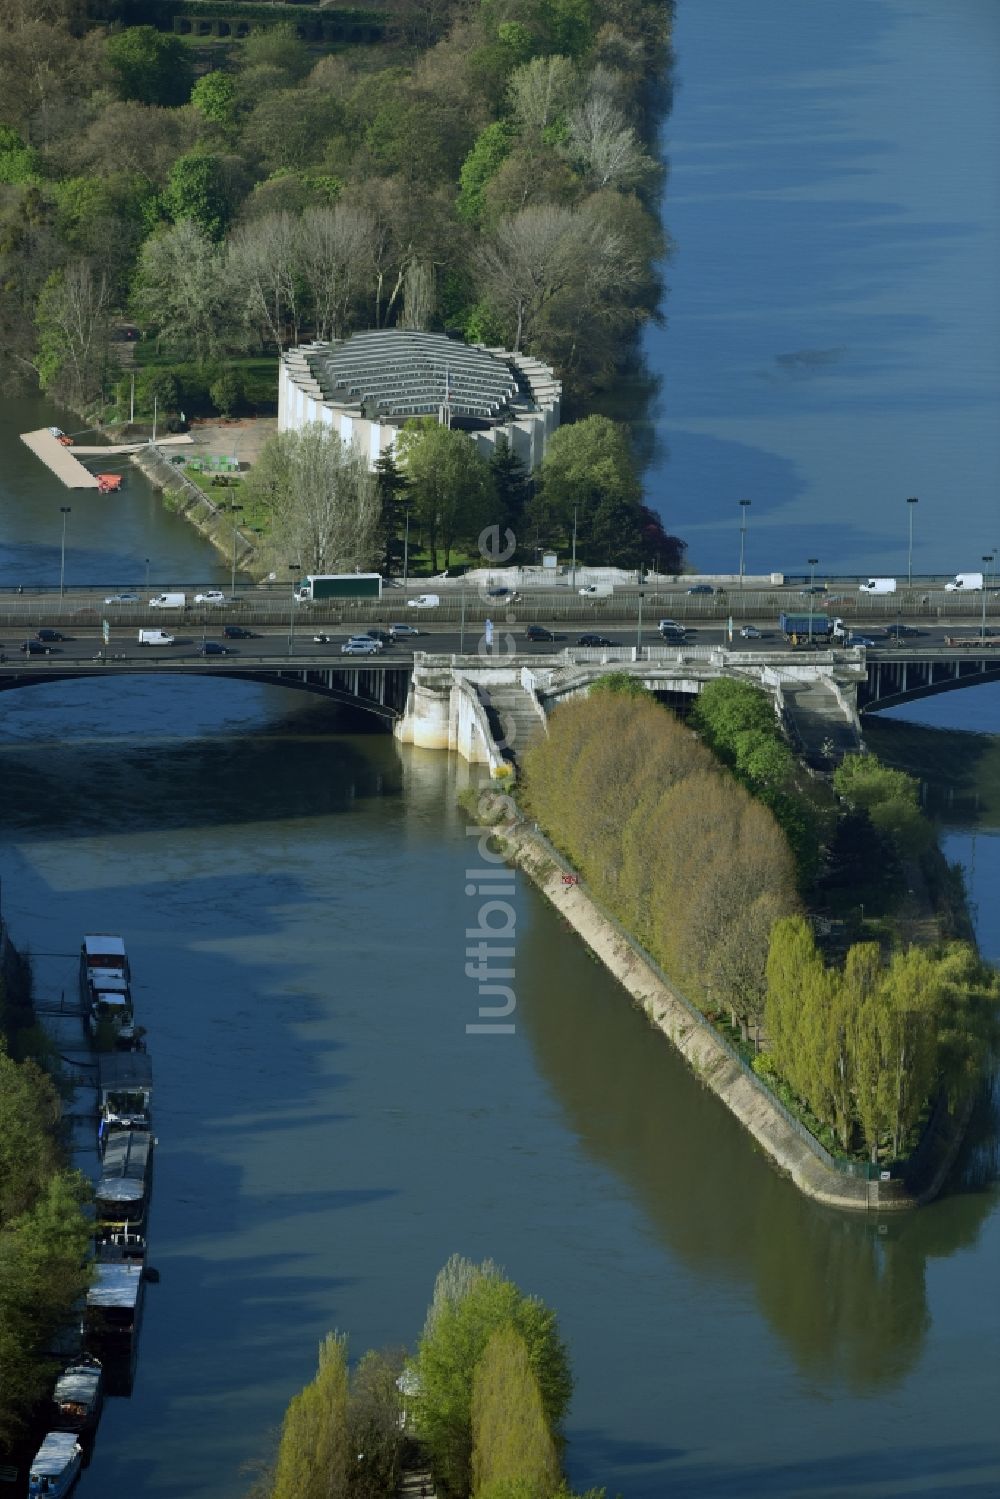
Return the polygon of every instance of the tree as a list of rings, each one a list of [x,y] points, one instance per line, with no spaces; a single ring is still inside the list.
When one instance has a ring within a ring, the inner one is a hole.
[[[245,317],[256,333],[279,348],[298,342],[301,311],[301,284],[296,272],[297,230],[296,220],[286,212],[257,219],[237,229],[228,243],[228,269],[232,283],[242,288]]]
[[[449,565],[452,550],[458,541],[475,539],[490,519],[495,502],[489,463],[477,450],[472,439],[463,432],[440,425],[431,417],[409,420],[398,437],[399,464],[409,484],[414,507],[422,525],[430,551],[432,572],[439,571],[439,551],[443,549],[445,568]]]
[[[526,1493],[539,1499],[549,1499],[560,1483],[558,1452],[546,1419],[540,1388],[532,1369],[525,1341],[512,1326],[493,1332],[474,1371],[471,1413],[473,1494],[479,1496],[490,1492],[497,1483],[522,1483]]]
[[[60,1100],[50,1078],[32,1061],[17,1063],[9,1057],[4,1042],[0,1038],[0,1228],[6,1227],[29,1210],[58,1166],[59,1158],[55,1132],[61,1115]]]
[[[212,154],[196,151],[178,157],[171,167],[163,197],[163,206],[176,224],[184,220],[192,220],[213,240],[220,240],[230,215],[231,207],[227,174],[220,158]]]
[[[284,431],[269,439],[244,483],[246,504],[259,506],[270,518],[267,546],[276,565],[283,568],[293,558],[311,573],[367,569],[379,553],[379,508],[377,486],[363,455],[341,440],[330,427],[315,422],[295,431]]]
[[[535,498],[529,512],[538,530],[552,539],[567,537],[572,532],[574,512],[577,518],[577,556],[586,561],[627,564],[634,559],[638,545],[640,488],[625,429],[603,416],[593,416],[561,427],[550,437],[538,475]]]
[[[520,459],[512,448],[506,435],[501,434],[497,438],[489,459],[489,463],[493,488],[496,498],[497,522],[502,535],[509,529],[516,539],[522,538],[526,522],[526,511],[532,490],[531,478]]]
[[[316,337],[322,340],[343,336],[352,320],[351,315],[364,290],[370,285],[376,229],[374,214],[356,205],[337,204],[330,207],[307,208],[301,216],[295,236],[294,264],[303,284],[310,309]]]
[[[632,128],[607,94],[596,91],[569,115],[569,134],[567,150],[582,166],[594,189],[610,187],[625,188],[635,186],[650,177],[656,170],[656,163],[645,153]]]
[[[350,1476],[349,1489],[352,1499],[381,1499],[398,1491],[404,1433],[400,1423],[401,1397],[397,1382],[403,1363],[403,1356],[368,1351],[351,1375],[347,1414],[349,1438],[349,1453],[358,1455],[356,1471]]]
[[[217,69],[198,78],[191,92],[191,103],[209,122],[226,127],[234,122],[236,113],[237,85],[233,76]]]
[[[146,241],[141,252],[132,299],[136,315],[169,347],[193,354],[201,363],[216,357],[232,337],[235,287],[228,275],[222,251],[197,222],[184,218],[178,223],[159,232]]]
[[[110,297],[106,276],[95,272],[88,261],[76,260],[49,277],[38,299],[36,319],[39,340],[38,363],[39,378],[44,389],[64,399],[77,410],[82,409],[98,398],[102,389],[107,367],[110,314]]]
[[[151,26],[138,26],[125,29],[109,36],[106,46],[107,57],[115,77],[117,89],[121,98],[154,105],[173,106],[185,103],[191,94],[193,75],[190,51],[180,38],[157,30]]]
[[[390,447],[378,457],[375,464],[375,478],[379,510],[379,529],[381,552],[379,567],[387,578],[399,573],[405,544],[399,533],[403,527],[402,516],[404,500],[408,485],[396,462],[394,451]]]
[[[516,138],[514,131],[508,121],[500,120],[489,125],[480,133],[465,160],[460,171],[460,190],[458,200],[458,212],[468,223],[477,224],[481,218],[484,204],[484,189],[506,159]]]
[[[522,129],[540,135],[567,113],[573,104],[579,85],[577,71],[570,59],[556,54],[533,59],[515,70],[510,79],[509,91],[512,110]]]
[[[557,1433],[569,1400],[572,1384],[565,1348],[559,1336],[554,1313],[539,1300],[524,1296],[513,1283],[494,1275],[478,1275],[458,1299],[445,1298],[421,1340],[416,1369],[420,1384],[417,1418],[419,1435],[427,1445],[436,1469],[453,1493],[468,1493],[472,1452],[472,1408],[475,1371],[494,1332],[511,1326],[525,1342],[529,1365],[538,1385],[545,1421],[551,1433]]]
[[[314,1380],[292,1399],[285,1415],[277,1458],[272,1499],[346,1499],[348,1489],[347,1340],[333,1332],[320,1345],[318,1370]]]

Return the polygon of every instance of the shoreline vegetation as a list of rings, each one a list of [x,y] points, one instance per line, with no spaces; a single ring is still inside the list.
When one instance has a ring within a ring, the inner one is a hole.
[[[0,918],[0,1452],[19,1451],[28,1433],[31,1419],[48,1394],[56,1365],[50,1353],[54,1338],[72,1319],[72,1311],[91,1281],[87,1253],[92,1227],[84,1211],[92,1192],[83,1175],[70,1167],[63,1122],[63,1101],[54,1071],[52,1051],[34,1016],[30,960],[15,949]]]
[[[686,726],[628,679],[609,674],[588,697],[563,704],[549,719],[549,734],[527,753],[518,805],[548,839],[532,834],[526,823],[497,827],[501,841],[651,1018],[803,1191],[836,1206],[898,1208],[929,1200],[939,1190],[958,1150],[988,1059],[997,1046],[997,977],[979,958],[961,902],[917,802],[917,782],[867,756],[849,756],[829,782],[807,775],[781,741],[767,696],[746,684],[722,681],[704,690]],[[491,822],[489,791],[480,798],[479,821]]]
[[[376,7],[382,22],[323,39],[295,19],[206,43],[147,25],[121,26],[121,7],[102,0],[47,0],[42,8],[15,0],[0,23],[0,216],[3,232],[0,320],[5,383],[31,382],[107,428],[125,426],[134,394],[136,417],[168,429],[192,418],[262,410],[262,360],[303,341],[382,327],[434,331],[538,356],[562,380],[564,421],[533,475],[502,444],[488,462],[462,431],[415,419],[397,456],[372,477],[332,432],[280,433],[240,481],[245,526],[262,574],[295,555],[309,571],[400,570],[404,516],[410,519],[411,560],[433,572],[471,554],[485,524],[512,530],[527,561],[544,545],[567,551],[575,528],[579,561],[681,572],[684,547],[643,503],[638,467],[649,432],[643,407],[653,388],[641,367],[638,332],[660,314],[665,240],[658,213],[665,173],[652,152],[669,93],[671,6],[653,0],[486,0],[472,8],[456,0],[398,0]],[[627,384],[636,429],[615,419]]]
[[[368,1352],[351,1367],[346,1337],[332,1332],[320,1343],[317,1375],[290,1403],[272,1456],[263,1459],[245,1499],[386,1499],[398,1493],[441,1493],[456,1499],[573,1499],[562,1473],[563,1423],[572,1391],[572,1374],[554,1314],[539,1298],[525,1295],[492,1260],[478,1265],[454,1254],[440,1271],[415,1353],[402,1348]],[[604,1499],[604,1490],[591,1490],[575,1499]]]

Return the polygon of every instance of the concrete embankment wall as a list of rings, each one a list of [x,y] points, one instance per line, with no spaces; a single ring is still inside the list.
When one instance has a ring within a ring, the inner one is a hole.
[[[938,1194],[955,1159],[969,1113],[963,1110],[951,1123],[942,1120],[942,1135],[921,1173],[910,1180],[869,1181],[844,1174],[824,1160],[798,1132],[769,1093],[728,1049],[707,1022],[700,1021],[651,963],[604,912],[582,885],[563,882],[569,867],[559,863],[550,846],[523,823],[499,831],[510,856],[527,874],[645,1013],[650,1022],[674,1044],[703,1083],[713,1091],[747,1129],[777,1167],[806,1195],[831,1207],[854,1210],[898,1211],[913,1208]]]
[[[135,454],[131,460],[155,486],[163,491],[165,503],[189,522],[230,562],[233,554],[233,534],[231,516],[222,506],[214,503],[204,492],[173,465],[155,448],[151,446]],[[247,570],[256,550],[238,530],[236,555],[237,567]]]

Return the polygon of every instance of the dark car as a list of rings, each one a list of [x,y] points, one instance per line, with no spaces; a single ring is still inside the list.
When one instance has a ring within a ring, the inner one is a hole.
[[[225,625],[223,628],[223,634],[226,639],[249,639],[256,638],[255,633],[251,630],[242,626],[236,625]]]
[[[826,584],[818,584],[805,587],[799,590],[799,594],[803,597],[826,594],[828,591]]]
[[[26,655],[41,654],[47,655],[51,653],[51,648],[47,645],[37,640],[25,640],[20,646],[20,651]]]
[[[746,625],[741,627],[739,633],[741,638],[746,639],[758,640],[762,638],[760,630],[756,627],[752,625]]]
[[[696,584],[687,589],[688,595],[713,595],[715,590],[712,585],[704,584]]]
[[[36,633],[35,640],[50,643],[64,641],[66,637],[57,630],[49,628],[40,628]]]
[[[393,637],[391,632],[378,628],[371,628],[366,633],[368,636],[386,647],[393,643]]]
[[[497,586],[486,590],[485,597],[496,599],[508,599],[512,600],[516,598],[516,594],[514,590],[505,586]]]
[[[894,624],[886,627],[885,633],[889,638],[896,639],[909,638],[917,636],[921,633],[917,628],[903,624]]]
[[[846,642],[848,646],[854,646],[871,648],[877,646],[878,643],[875,637],[867,634],[854,632],[853,631],[848,634]]]
[[[548,642],[555,641],[557,637],[554,632],[542,626],[533,624],[528,626],[526,630],[526,637],[529,641],[544,642]]]
[[[596,634],[583,634],[577,641],[578,646],[584,647],[599,648],[612,647],[617,643],[607,638]]]
[[[199,647],[199,654],[203,656],[223,656],[230,653],[228,649],[218,641],[204,640]]]

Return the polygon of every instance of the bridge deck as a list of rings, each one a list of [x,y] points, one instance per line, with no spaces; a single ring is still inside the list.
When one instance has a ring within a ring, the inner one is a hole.
[[[21,434],[21,439],[29,448],[61,481],[67,488],[84,489],[99,489],[98,480],[47,428]]]
[[[152,444],[147,440],[139,442],[112,445],[84,446],[74,444],[70,449],[60,449],[78,456],[98,458],[126,455],[145,450]],[[195,439],[189,434],[173,434],[157,439],[156,447],[175,445],[192,445]]]

